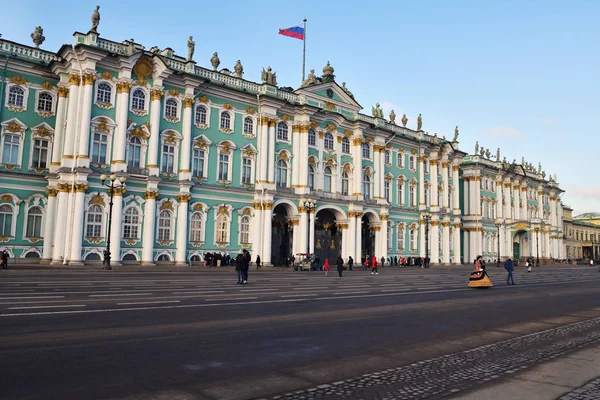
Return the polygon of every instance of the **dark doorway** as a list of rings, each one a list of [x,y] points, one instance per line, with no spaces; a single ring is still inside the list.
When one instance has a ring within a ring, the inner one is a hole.
[[[330,266],[334,264],[341,253],[341,232],[336,225],[336,219],[334,214],[328,209],[323,209],[316,214],[315,227],[314,250],[319,259],[320,267],[324,264],[326,258],[329,259]]]
[[[271,263],[274,265],[286,265],[286,261],[292,254],[292,231],[293,229],[286,206],[280,203],[273,211],[271,246]]]
[[[361,237],[362,241],[361,246],[361,257],[363,258],[374,255],[375,236],[375,232],[373,228],[370,223],[371,221],[369,217],[365,214],[362,218],[361,223]]]

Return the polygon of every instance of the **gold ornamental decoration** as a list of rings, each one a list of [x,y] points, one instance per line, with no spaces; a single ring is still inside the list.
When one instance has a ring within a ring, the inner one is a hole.
[[[95,74],[90,74],[88,73],[83,75],[83,84],[86,85],[92,85],[96,79],[97,78]]]
[[[0,199],[2,202],[7,203],[12,202],[13,199],[11,195],[5,194],[7,195],[3,195]]]
[[[180,202],[185,203],[189,202],[191,198],[191,195],[187,193],[183,193],[178,195],[178,198]]]
[[[141,57],[136,63],[133,68],[133,72],[138,80],[144,80],[152,77],[153,69],[153,64],[151,59],[147,57]]]
[[[345,130],[344,135],[344,137],[349,138],[352,136],[352,131],[348,130]]]
[[[354,138],[352,142],[354,146],[361,146],[364,141],[362,138]]]
[[[232,104],[230,103],[225,103],[223,106],[224,109],[227,110],[232,110],[233,108]]]
[[[172,203],[169,199],[161,204],[160,208],[161,212],[163,210],[167,210],[174,211],[174,208]]]
[[[329,132],[334,132],[336,129],[335,125],[331,124],[329,124],[326,126],[326,130]]]
[[[58,87],[57,89],[57,93],[59,97],[66,98],[68,97],[68,93],[69,91],[67,87]]]
[[[35,131],[36,135],[36,136],[43,137],[47,137],[51,136],[50,131],[42,126]]]
[[[230,216],[228,208],[225,206],[220,206],[218,210],[217,215],[225,215]]]
[[[194,99],[189,97],[185,97],[183,101],[184,105],[184,108],[192,108],[192,107],[194,103]]]
[[[117,93],[129,93],[132,87],[132,85],[130,82],[126,82],[125,81],[117,83]]]
[[[96,195],[94,195],[89,202],[90,205],[97,205],[104,206],[106,205],[104,200],[102,196],[98,194]]]
[[[247,109],[246,112],[246,113],[250,115],[254,115],[255,113],[255,112],[254,108],[251,107]]]
[[[26,129],[20,125],[16,123],[10,123],[6,128],[7,131],[11,133],[21,133]]]
[[[201,148],[205,148],[207,147],[207,143],[202,139],[199,139],[194,142],[194,143],[196,147]]]
[[[154,100],[158,100],[160,101],[164,95],[164,92],[161,90],[157,89],[153,89],[151,92],[151,98],[154,102]]]
[[[325,101],[325,108],[327,108],[327,110],[332,111],[335,109],[335,104],[331,102],[327,101]]]
[[[170,96],[176,97],[180,95],[180,92],[178,90],[174,89],[169,89],[168,92]]]
[[[71,185],[67,183],[59,183],[58,182],[57,187],[59,191],[64,193],[65,191],[66,193],[70,192],[71,188]]]
[[[104,117],[100,117],[98,120],[98,124],[96,128],[96,130],[102,132],[109,133],[110,131],[107,125],[108,124],[108,120]]]
[[[51,90],[55,87],[48,81],[46,81],[41,85],[42,87],[43,88],[47,90]]]
[[[201,103],[208,103],[209,101],[209,100],[206,96],[202,96],[197,100]]]
[[[107,71],[103,71],[100,75],[102,79],[108,80],[112,81],[114,79],[113,75],[109,72]]]
[[[84,183],[80,183],[82,184],[76,184],[75,186],[76,192],[81,193],[85,193],[88,188],[88,185]]]
[[[281,117],[282,120],[287,122],[291,120],[291,119],[288,115],[284,114]]]
[[[27,80],[22,76],[16,75],[18,76],[13,76],[9,78],[9,81],[14,84],[19,85],[23,85],[27,83]]]
[[[69,76],[68,81],[70,84],[75,86],[79,86],[81,82],[80,76],[76,74],[72,74],[70,75]]]
[[[47,196],[50,197],[56,197],[58,194],[58,190],[56,189],[51,188],[47,188],[46,191]]]
[[[155,199],[158,197],[159,193],[158,191],[145,191],[144,194],[146,199]]]

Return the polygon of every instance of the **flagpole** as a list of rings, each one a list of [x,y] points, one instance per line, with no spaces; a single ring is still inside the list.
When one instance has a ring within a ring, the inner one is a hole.
[[[303,53],[302,72],[302,81],[300,82],[304,82],[305,78],[305,65],[306,45],[306,24],[307,20],[306,18],[303,20],[304,24],[304,30],[303,49]]]

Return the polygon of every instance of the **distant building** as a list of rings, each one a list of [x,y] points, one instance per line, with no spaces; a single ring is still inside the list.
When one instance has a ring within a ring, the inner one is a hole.
[[[393,113],[387,121],[378,104],[368,116],[345,85],[337,83],[332,65],[327,64],[318,78],[314,73],[297,89],[277,87],[276,74],[270,67],[262,71],[262,84],[244,80],[240,61],[233,69],[220,69],[216,52],[211,60],[212,68],[199,67],[192,59],[194,47],[190,37],[188,59],[176,55],[171,48],[149,50],[132,41],[115,42],[101,37],[94,29],[86,34],[75,32],[73,45],[63,45],[56,53],[1,39],[2,91],[0,161],[0,241],[16,258],[42,258],[44,262],[78,264],[100,260],[108,238],[109,198],[98,177],[103,174],[126,178],[125,189],[115,190],[110,249],[114,262],[185,264],[202,260],[206,252],[236,252],[245,247],[266,264],[283,264],[293,253],[317,253],[321,260],[352,256],[356,262],[372,253],[380,258],[430,256],[432,263],[456,264],[471,263],[479,253],[492,262],[500,256],[522,258],[538,254],[544,259],[563,256],[563,231],[559,184],[529,163],[503,160],[478,146],[472,155],[459,149],[457,129],[453,140],[397,124]],[[315,209],[306,199],[317,200]]]
[[[565,257],[571,259],[588,258],[592,258],[596,259],[600,258],[600,213],[588,213],[573,217],[571,208],[563,205],[564,235]]]

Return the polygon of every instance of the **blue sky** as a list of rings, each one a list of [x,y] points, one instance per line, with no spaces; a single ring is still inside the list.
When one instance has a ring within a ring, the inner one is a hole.
[[[118,41],[133,38],[148,49],[153,46],[172,47],[181,56],[187,55],[186,40],[192,34],[196,43],[195,59],[200,66],[209,67],[212,53],[218,51],[222,67],[233,68],[238,58],[244,66],[246,79],[259,81],[261,69],[270,65],[277,73],[279,85],[297,87],[301,84],[302,41],[278,35],[278,29],[299,23],[307,17],[307,71],[314,68],[319,76],[327,60],[334,67],[337,82],[345,82],[368,115],[372,104],[381,102],[386,117],[393,107],[397,115],[407,114],[412,127],[416,126],[416,115],[422,113],[424,130],[452,137],[455,124],[460,126],[460,149],[472,153],[476,141],[494,153],[498,146],[509,161],[523,157],[537,166],[540,161],[546,173],[556,173],[562,188],[567,191],[562,200],[580,213],[600,210],[600,185],[597,175],[599,136],[595,119],[600,109],[600,56],[598,52],[600,1],[591,0],[561,1],[540,0],[468,1],[381,1],[372,3],[352,0],[327,2],[308,0],[300,2],[262,0],[257,2],[234,0],[227,2],[207,1],[185,2],[132,1],[30,0],[4,6],[0,31],[5,39],[31,44],[30,34],[38,24],[43,27],[46,41],[41,48],[56,51],[62,44],[71,43],[73,31],[87,32],[95,5],[101,5],[100,35],[108,39]]]

